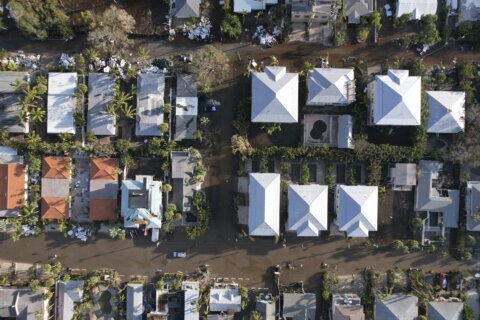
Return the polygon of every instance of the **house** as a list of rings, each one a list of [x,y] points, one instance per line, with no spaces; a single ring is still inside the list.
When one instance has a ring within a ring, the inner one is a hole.
[[[355,87],[354,70],[347,68],[314,68],[308,72],[307,79],[307,86],[308,90],[307,105],[312,106],[341,105],[348,105],[355,101]]]
[[[238,285],[234,284],[227,285],[222,283],[220,284],[214,284],[214,287],[210,289],[209,300],[209,308],[210,312],[222,312],[226,313],[235,312],[241,312],[241,297],[239,293]]]
[[[26,198],[26,187],[28,179],[26,172],[26,168],[23,162],[23,157],[19,156],[14,151],[15,155],[1,154],[0,159],[0,218],[6,218],[19,216],[21,214],[20,209]]]
[[[174,7],[174,16],[177,18],[183,19],[187,19],[197,17],[201,16],[200,15],[200,8],[201,0],[175,0],[173,1]]]
[[[20,72],[4,71],[0,73],[0,130],[12,133],[29,133],[29,128],[28,121],[24,123],[21,122],[17,114],[21,111],[22,107],[19,101],[23,95],[23,92],[19,85],[30,85],[30,75],[26,72]]]
[[[41,213],[42,219],[57,219],[61,220],[69,218],[70,208],[70,203],[69,199],[70,195],[71,167],[71,160],[69,157],[57,156],[47,156],[42,159],[41,199]]]
[[[118,159],[110,158],[92,158],[90,161],[90,184],[89,195],[90,199],[89,212],[89,217],[91,221],[107,221],[116,220],[118,217],[117,209],[118,183],[118,170],[119,166]]]
[[[75,304],[82,302],[83,298],[84,280],[71,280],[66,282],[62,281],[58,281],[56,288],[56,320],[73,320],[75,312]]]
[[[143,318],[144,307],[143,306],[143,283],[128,283],[126,287],[126,314],[127,320],[142,320]]]
[[[152,176],[143,176],[137,175],[134,180],[123,180],[121,190],[121,214],[124,219],[124,228],[139,228],[140,226],[144,226],[149,229],[160,229],[162,224],[161,208],[162,204],[161,185],[161,181],[154,181]]]
[[[362,304],[361,303],[361,298],[356,294],[348,293],[350,294],[333,294],[332,298],[331,315],[330,320],[365,320],[365,316]]]
[[[405,14],[411,14],[411,20],[420,20],[422,16],[427,15],[436,15],[437,13],[438,0],[397,0],[396,11],[396,17],[398,18]]]
[[[297,73],[286,73],[286,67],[270,67],[265,68],[265,72],[254,72],[252,78],[252,100],[251,121],[258,123],[298,123],[298,91],[299,79]]]
[[[378,201],[378,187],[374,186],[352,186],[338,185],[336,188],[336,193],[335,197],[336,203],[335,207],[337,214],[337,222],[340,231],[345,231],[348,237],[369,237],[369,231],[377,231]]]
[[[32,320],[45,320],[48,316],[47,308],[48,304],[43,298],[44,292],[33,293],[32,290],[28,288],[0,287],[0,319]],[[43,316],[37,316],[37,313]]]
[[[336,7],[336,0],[313,0],[309,1],[303,0],[291,0],[291,21],[294,23],[326,23],[331,21],[335,21],[337,16],[338,10]]]
[[[413,186],[416,186],[417,182],[417,172],[415,163],[396,163],[390,165],[388,171],[388,176],[390,180],[389,182],[393,190],[398,191],[411,191]]]
[[[443,91],[427,91],[427,99],[429,111],[427,128],[427,132],[432,133],[457,133],[465,130],[465,92]]]
[[[254,236],[279,236],[280,204],[280,175],[272,173],[250,173],[249,190],[249,198],[248,219],[249,235]]]
[[[353,119],[351,115],[338,115],[316,114],[304,114],[304,145],[309,146],[320,147],[325,145],[332,147],[350,149],[354,149],[353,136]]]
[[[429,302],[427,306],[427,316],[428,320],[463,320],[463,303],[458,299],[452,298],[447,300],[442,300]]]
[[[460,22],[467,21],[478,21],[480,16],[480,0],[462,0],[461,3],[458,21]]]
[[[236,13],[242,13],[240,14],[250,13],[253,11],[261,10],[265,10],[267,5],[274,5],[278,3],[278,0],[267,0],[263,1],[253,0],[234,0],[234,6],[233,11]]]
[[[185,281],[182,284],[182,289],[184,292],[184,320],[199,320],[199,313],[197,309],[197,305],[199,298],[199,282]]]
[[[189,151],[171,151],[172,181],[172,190],[173,194],[171,202],[175,204],[178,211],[184,213],[188,213],[194,211],[193,202],[193,198],[197,185],[192,182],[192,178],[194,174],[195,162]]]
[[[469,231],[480,231],[480,182],[476,181],[468,181],[467,186],[465,198],[465,208],[467,215],[467,220],[466,229]]]
[[[407,295],[395,294],[387,297],[383,299],[376,298],[375,303],[374,312],[375,314],[374,319],[388,319],[417,320],[418,316],[418,297],[411,295]]]
[[[283,319],[302,320],[314,320],[316,313],[316,295],[313,293],[283,293],[282,296],[283,307],[282,310]]]
[[[136,136],[162,136],[159,126],[163,123],[164,117],[163,111],[164,101],[165,77],[164,74],[150,73],[142,73],[137,78],[137,99],[136,122],[135,133],[136,131]]]
[[[388,70],[387,75],[377,75],[374,81],[368,85],[368,95],[371,102],[369,111],[370,115],[368,120],[370,125],[417,126],[421,124],[421,77],[415,76],[409,76],[409,70]]]
[[[318,237],[320,231],[328,230],[328,186],[313,185],[289,185],[288,190],[288,215],[287,230],[290,231],[296,232],[298,237]]]
[[[276,318],[276,302],[271,299],[265,299],[261,298],[256,300],[256,310],[262,315],[262,319],[265,320],[275,320]]]
[[[344,0],[344,10],[348,20],[348,24],[359,24],[361,16],[366,16],[370,15],[373,11],[373,0]]]
[[[92,132],[94,135],[103,136],[112,136],[116,135],[116,129],[115,124],[116,120],[115,115],[107,113],[107,106],[111,104],[113,100],[114,92],[115,76],[107,73],[90,73],[88,77],[88,85],[89,89],[88,98],[87,130]]]
[[[415,198],[415,212],[427,212],[427,217],[424,221],[422,235],[422,244],[429,240],[429,235],[434,234],[438,236],[445,237],[445,228],[458,228],[460,190],[451,190],[442,188],[443,179],[442,181],[440,174],[443,169],[443,165],[441,163],[434,161],[421,160],[419,163],[418,182]]]
[[[78,78],[76,73],[58,73],[50,72],[48,76],[47,116],[47,133],[51,134],[68,133],[75,134],[74,111],[77,103],[75,96]]]
[[[177,77],[176,106],[175,111],[175,131],[174,140],[179,141],[185,139],[195,139],[194,135],[197,130],[198,102],[196,84],[195,86],[196,81],[194,75],[180,74]]]

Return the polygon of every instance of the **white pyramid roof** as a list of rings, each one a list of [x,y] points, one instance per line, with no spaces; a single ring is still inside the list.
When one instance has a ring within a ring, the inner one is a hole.
[[[421,125],[421,77],[413,76],[409,76],[409,70],[389,70],[387,75],[382,75],[376,76],[375,87],[373,123],[377,125],[416,126]]]
[[[397,0],[397,5],[396,16],[397,18],[403,15],[408,13],[412,14],[412,20],[418,20],[424,15],[436,15],[437,13],[438,0]]]
[[[255,236],[275,236],[279,235],[280,194],[280,175],[272,173],[250,173],[249,192],[249,201],[248,218],[249,234]]]
[[[463,131],[465,127],[465,92],[443,91],[427,91],[429,114],[427,129],[428,133],[457,133]]]
[[[370,231],[377,231],[378,200],[378,187],[374,186],[349,186],[341,185],[337,187],[337,215],[339,230],[341,231],[345,231],[349,237],[368,237]]]
[[[266,67],[264,72],[253,73],[252,80],[252,102],[251,121],[263,123],[298,123],[298,73],[286,73],[286,67]]]
[[[296,231],[298,236],[308,237],[312,236],[316,237],[319,236],[319,231],[328,229],[328,187],[320,185],[290,185],[288,189],[288,220],[287,227],[288,231]]]
[[[436,301],[434,302],[429,302],[427,306],[427,315],[429,320],[459,320],[463,319],[462,313],[463,309],[463,302],[445,301]]]
[[[336,104],[347,105],[355,100],[348,97],[352,97],[352,93],[349,93],[347,88],[349,88],[354,80],[354,70],[346,68],[315,68],[308,72],[308,80],[307,78],[308,92],[307,105],[329,105]],[[355,93],[353,91],[353,98]]]

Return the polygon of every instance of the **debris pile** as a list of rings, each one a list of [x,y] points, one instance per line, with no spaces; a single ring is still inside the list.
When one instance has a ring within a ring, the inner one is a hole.
[[[81,226],[74,226],[72,229],[67,232],[67,233],[70,237],[78,239],[85,242],[86,241],[93,235],[91,230],[88,229]]]
[[[75,66],[75,61],[74,57],[70,56],[66,54],[62,53],[59,60],[59,66],[63,68],[67,68],[67,69]]]
[[[91,62],[89,63],[88,67],[91,72],[101,72],[108,73],[113,70],[118,70],[121,78],[125,78],[125,70],[130,68],[130,64],[122,58],[115,56],[108,58],[96,58]]]
[[[36,70],[39,69],[40,65],[40,55],[37,55],[33,54],[27,55],[22,51],[18,51],[16,55],[12,57],[6,57],[0,61],[0,65],[7,66],[9,65],[18,66],[28,69],[32,70]]]
[[[184,24],[183,28],[183,32],[185,36],[192,40],[206,40],[210,38],[210,34],[212,27],[212,25],[210,21],[207,17],[202,16],[199,21],[194,24],[190,25],[188,25]]]
[[[270,34],[262,25],[258,25],[260,26],[257,26],[256,30],[253,36],[252,35],[252,40],[254,40],[258,39],[259,44],[271,47],[277,44],[279,39],[282,34],[282,30],[276,26],[274,28],[272,32]]]
[[[29,225],[22,225],[23,233],[23,235],[27,237],[30,236],[31,236],[36,234],[35,229],[36,228],[34,228]]]

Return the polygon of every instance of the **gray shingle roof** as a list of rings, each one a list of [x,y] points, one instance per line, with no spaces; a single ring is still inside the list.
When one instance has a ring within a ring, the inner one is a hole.
[[[467,190],[465,198],[465,206],[467,213],[467,230],[472,231],[480,231],[480,220],[478,219],[480,214],[480,182],[476,181],[469,181],[467,184]],[[475,219],[471,217],[474,215]]]
[[[57,311],[57,320],[69,320],[73,319],[74,313],[74,304],[82,301],[83,297],[83,291],[84,281],[80,280],[71,280],[66,282],[60,281],[57,282],[57,291],[58,301],[56,305]]]
[[[394,320],[416,320],[418,316],[418,299],[416,296],[406,295],[392,295],[383,300],[379,300],[378,297],[375,302],[375,319]]]
[[[137,283],[128,283],[127,286],[127,294],[126,309],[127,320],[143,320],[143,310],[144,312],[143,303],[143,284]]]
[[[440,163],[435,161],[420,160],[419,164],[418,183],[416,190],[415,207],[415,211],[426,211],[439,212],[443,213],[443,226],[449,228],[458,228],[459,204],[460,195],[459,190],[447,190],[446,194],[432,185],[432,181],[438,179],[440,170],[441,172],[444,166]]]
[[[463,302],[457,302],[443,301],[441,302],[429,302],[427,306],[427,315],[429,320],[459,320],[463,319],[462,313],[463,309]]]
[[[197,116],[191,116],[185,115],[183,116],[176,116],[175,119],[175,131],[174,140],[179,141],[177,140],[190,139],[195,139],[194,134],[197,130]]]
[[[164,116],[163,111],[164,100],[165,78],[164,74],[145,73],[147,74],[140,74],[137,79],[137,103],[136,130],[136,136],[161,136],[159,126],[163,121]]]
[[[0,288],[0,318],[14,318],[17,320],[37,320],[36,312],[46,312],[43,297],[43,292],[33,294],[29,288]]]
[[[296,294],[298,293],[283,293],[283,318],[290,318],[294,320],[314,320],[316,312],[316,295],[312,293]]]
[[[345,0],[344,6],[345,10],[345,14],[346,14],[348,19],[348,23],[352,24],[356,24],[360,23],[360,17],[365,16],[369,14],[373,11],[373,0]]]
[[[200,5],[201,1],[199,0],[176,0],[175,3],[175,9],[176,11],[175,16],[178,18],[185,18],[198,17],[200,14]]]
[[[3,71],[1,72],[0,73],[0,94],[13,93],[18,93],[16,94],[23,92],[19,89],[16,89],[14,85],[17,80],[24,84],[29,84],[30,80],[30,76],[29,76],[28,72]]]
[[[115,116],[106,112],[106,107],[112,102],[114,93],[113,89],[115,81],[115,76],[104,73],[90,73],[88,79],[89,89],[88,100],[87,130],[92,131],[93,134],[98,135],[116,135],[115,120]]]

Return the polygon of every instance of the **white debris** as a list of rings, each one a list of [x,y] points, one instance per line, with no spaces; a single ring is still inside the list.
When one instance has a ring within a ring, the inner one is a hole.
[[[150,65],[151,66],[146,66],[141,68],[140,73],[159,73],[164,71],[162,70],[156,66]]]
[[[39,55],[31,54],[27,56],[23,51],[18,51],[16,55],[12,57],[7,57],[0,61],[1,65],[7,65],[11,64],[32,70],[37,70],[39,67],[40,58],[41,56]]]
[[[263,45],[271,47],[277,44],[278,42],[278,38],[281,36],[282,32],[281,28],[279,28],[275,26],[274,30],[270,33],[261,25],[260,25],[258,26],[257,26],[256,30],[253,36],[252,35],[252,40],[254,40],[258,39],[258,42],[262,45]]]
[[[86,240],[87,242],[88,238],[92,236],[92,231],[81,226],[74,226],[72,229],[67,232],[67,233],[70,237],[78,239],[85,242]]]
[[[107,66],[103,68],[103,72],[105,73],[109,73],[110,72],[110,68],[111,67]]]
[[[23,233],[24,236],[30,236],[35,235],[35,229],[28,225],[22,225]]]
[[[212,25],[210,21],[207,17],[202,16],[198,22],[190,26],[184,25],[183,28],[183,32],[189,39],[194,40],[205,40],[209,38],[212,27]]]
[[[60,57],[59,62],[60,67],[69,68],[73,67],[75,66],[75,62],[74,57],[70,56],[69,56],[66,54],[62,53]]]

